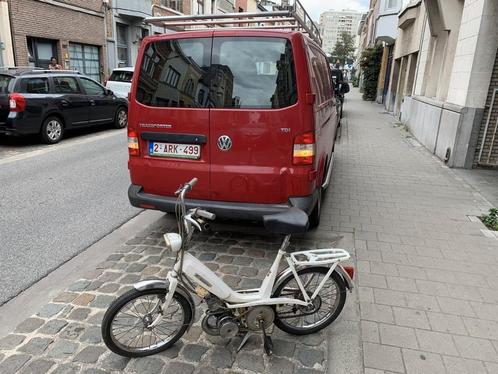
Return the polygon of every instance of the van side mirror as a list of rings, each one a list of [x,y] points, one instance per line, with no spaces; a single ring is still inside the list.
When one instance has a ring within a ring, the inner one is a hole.
[[[109,89],[105,89],[105,95],[107,96],[111,96],[113,95],[113,91]]]

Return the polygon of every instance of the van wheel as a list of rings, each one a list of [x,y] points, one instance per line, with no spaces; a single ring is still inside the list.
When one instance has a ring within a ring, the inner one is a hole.
[[[127,126],[128,120],[128,112],[126,107],[119,107],[116,113],[115,121],[114,123],[114,127],[119,129],[124,128]]]
[[[319,187],[318,192],[318,197],[317,201],[313,210],[309,216],[309,225],[310,229],[318,227],[320,222],[321,209],[322,199],[322,189],[323,188]]]
[[[52,144],[58,143],[63,137],[64,129],[63,123],[59,117],[55,116],[48,116],[44,121],[42,125],[40,134],[41,138],[45,143]]]

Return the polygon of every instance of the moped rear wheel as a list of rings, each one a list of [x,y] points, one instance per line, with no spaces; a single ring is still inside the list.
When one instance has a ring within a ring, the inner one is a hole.
[[[140,291],[135,289],[130,290],[114,301],[104,315],[101,330],[104,342],[110,350],[122,356],[129,357],[142,357],[158,353],[171,347],[185,332],[192,321],[193,312],[187,299],[179,293],[174,294],[171,303],[165,311],[161,308],[166,296],[167,290],[158,288]],[[158,325],[150,326],[161,313],[162,317]]]
[[[339,315],[343,309],[346,298],[346,287],[342,278],[335,270],[326,281],[324,285],[313,301],[313,307],[308,307],[291,304],[281,305],[276,305],[276,315],[274,323],[280,329],[288,333],[298,335],[304,335],[314,333],[324,328],[333,322]],[[328,272],[329,268],[325,267],[313,266],[296,271],[308,295],[311,296],[317,288]],[[305,300],[294,276],[291,274],[281,282],[274,292],[273,297],[288,297],[296,299]]]

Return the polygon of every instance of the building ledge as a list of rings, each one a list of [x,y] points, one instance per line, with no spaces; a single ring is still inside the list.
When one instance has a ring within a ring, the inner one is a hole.
[[[458,113],[463,113],[465,108],[459,105],[451,103],[441,101],[434,98],[427,97],[423,96],[412,95],[411,99],[421,102],[426,103],[426,104],[440,108]]]
[[[408,5],[399,15],[398,27],[402,29],[406,29],[409,26],[414,23],[419,14],[419,11],[421,2],[420,0],[417,2],[412,4],[408,4]]]

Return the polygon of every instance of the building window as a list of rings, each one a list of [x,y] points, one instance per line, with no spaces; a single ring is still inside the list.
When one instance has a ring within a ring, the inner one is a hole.
[[[117,44],[118,67],[128,66],[129,64],[128,55],[129,57],[128,48],[128,26],[121,24],[116,24]]]
[[[183,0],[161,0],[161,5],[182,13],[183,13]]]
[[[197,0],[197,12],[195,13],[200,14],[204,14],[204,0]]]
[[[73,68],[97,81],[100,81],[100,68],[99,47],[90,45],[86,45],[77,43],[69,43],[70,66]]]
[[[36,38],[29,37],[27,38],[28,50],[28,58],[30,66],[39,67],[48,69],[50,62],[51,57],[57,56],[56,40],[52,40]]]
[[[180,73],[172,67],[170,65],[167,70],[166,74],[164,78],[162,81],[171,86],[175,88],[178,86],[179,79],[180,77]]]
[[[386,9],[390,9],[399,7],[399,0],[386,0]]]

